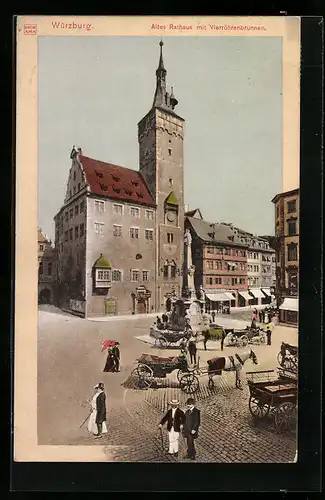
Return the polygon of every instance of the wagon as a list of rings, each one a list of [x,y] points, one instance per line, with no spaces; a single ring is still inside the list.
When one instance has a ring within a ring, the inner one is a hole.
[[[131,378],[135,386],[141,389],[145,389],[150,388],[155,379],[165,379],[167,375],[177,370],[177,377],[182,391],[188,394],[194,394],[197,390],[199,386],[199,382],[193,370],[189,368],[187,358],[183,352],[181,355],[168,357],[164,358],[149,354],[142,354],[140,358],[137,359],[138,364],[131,374]]]
[[[296,373],[298,372],[298,347],[282,342],[280,351],[277,356],[277,360],[280,366],[288,371]]]
[[[189,332],[185,331],[178,331],[164,330],[163,332],[159,333],[155,340],[155,347],[162,349],[163,348],[167,348],[174,344],[179,343],[177,342],[183,341],[185,342],[181,342],[185,347],[185,345],[191,334]]]
[[[279,431],[293,430],[296,425],[297,409],[297,380],[291,377],[287,377],[284,372],[280,371],[277,378],[274,377],[274,370],[266,370],[268,371],[247,372],[248,381],[248,385],[250,393],[249,404],[249,410],[255,422],[259,420],[265,420],[270,417]]]
[[[260,344],[265,343],[265,335],[263,331],[258,328],[254,328],[248,327],[244,329],[225,329],[226,336],[225,340],[225,344],[229,346],[241,347],[245,347],[249,344]]]

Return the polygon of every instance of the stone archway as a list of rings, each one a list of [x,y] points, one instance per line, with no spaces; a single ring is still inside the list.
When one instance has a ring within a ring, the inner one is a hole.
[[[41,290],[39,294],[39,303],[42,304],[47,304],[51,303],[51,293],[50,289],[46,288],[45,288]]]

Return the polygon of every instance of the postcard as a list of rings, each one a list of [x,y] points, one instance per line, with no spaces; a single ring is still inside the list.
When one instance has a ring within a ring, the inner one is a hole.
[[[14,364],[14,461],[21,462],[288,463],[298,461],[297,427],[298,423],[299,202],[300,17],[128,17],[20,16],[17,20],[17,105],[15,349]]]

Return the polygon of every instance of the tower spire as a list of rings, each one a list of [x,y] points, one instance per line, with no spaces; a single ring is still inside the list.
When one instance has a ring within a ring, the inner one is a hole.
[[[153,107],[159,107],[163,108],[167,110],[173,110],[176,105],[178,101],[175,98],[173,94],[171,96],[166,90],[166,76],[167,72],[164,66],[163,56],[163,52],[162,48],[164,44],[161,38],[159,43],[160,49],[160,53],[158,67],[156,71],[156,88],[153,103]]]

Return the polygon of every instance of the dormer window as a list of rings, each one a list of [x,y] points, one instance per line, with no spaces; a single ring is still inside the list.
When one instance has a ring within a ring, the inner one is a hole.
[[[132,185],[136,187],[138,186],[138,182],[134,181],[131,181]]]
[[[95,170],[96,176],[100,178],[103,178],[103,173],[99,172]]]
[[[120,188],[117,188],[114,184],[113,187],[113,191],[117,193],[120,193]]]
[[[120,178],[116,176],[112,175],[112,177],[115,182],[119,182],[120,180]]]
[[[107,191],[108,187],[108,186],[101,183],[100,182],[100,187],[103,191]]]

